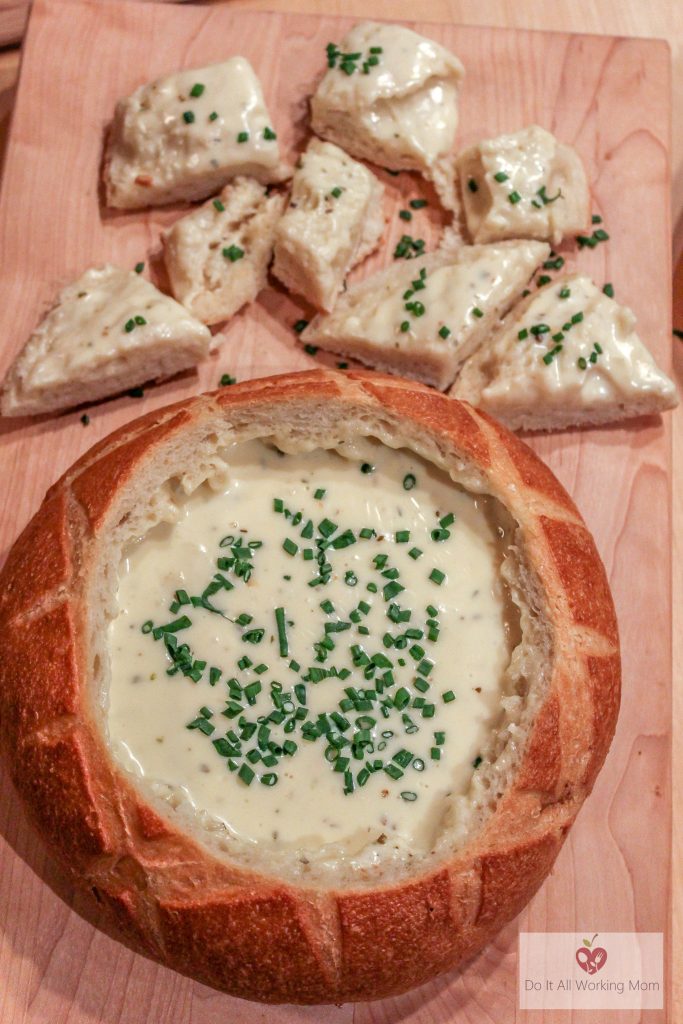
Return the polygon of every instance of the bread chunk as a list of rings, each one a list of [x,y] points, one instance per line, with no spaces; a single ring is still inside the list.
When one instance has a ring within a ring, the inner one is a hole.
[[[34,332],[9,369],[4,382],[0,408],[3,416],[34,415],[68,408],[116,394],[149,381],[166,378],[194,366],[209,352],[211,333],[181,306],[135,272],[106,266],[88,270],[78,279],[60,292],[54,305]]]
[[[558,279],[538,290],[513,309],[496,334],[482,346],[464,366],[451,392],[456,397],[465,399],[498,417],[512,429],[554,430],[572,426],[595,425],[660,412],[678,404],[674,384],[658,367],[635,331],[636,320],[631,310],[618,304],[583,274]]]
[[[352,155],[394,170],[414,170],[433,180],[444,202],[451,209],[453,205],[452,186],[454,163],[453,147],[458,121],[458,94],[465,71],[457,57],[435,42],[398,25],[365,21],[355,25],[336,48],[328,47],[328,69],[311,101],[312,126],[316,134],[339,145]]]
[[[218,192],[230,179],[249,174],[264,183],[280,182],[290,176],[291,170],[281,163],[276,133],[266,107],[260,83],[251,65],[244,57],[236,56],[223,62],[202,68],[182,70],[142,86],[118,103],[109,138],[104,173],[108,206],[132,209],[183,201],[200,200]]]
[[[565,236],[586,231],[590,222],[590,197],[584,167],[575,149],[558,142],[551,133],[535,124],[517,132],[482,141],[464,151],[457,157],[457,172],[467,231],[472,242],[492,242],[515,238],[531,238],[559,243]]]
[[[481,343],[494,325],[519,297],[538,264],[547,257],[550,250],[545,243],[527,241],[485,246],[464,246],[452,252],[439,251],[421,258],[397,262],[386,270],[348,289],[331,314],[315,318],[301,336],[303,341],[362,361],[376,368],[397,372],[443,389],[452,382],[460,365]]]
[[[373,251],[379,243],[385,227],[382,205],[384,188],[370,171],[335,145],[313,138],[294,173],[290,198],[284,216],[277,226],[273,272],[290,290],[302,295],[319,309],[331,311],[350,269]]]
[[[224,188],[219,197],[209,201],[176,222],[164,236],[164,256],[173,295],[198,319],[209,325],[228,319],[244,305],[254,300],[266,283],[268,265],[271,259],[276,227],[284,206],[284,197],[276,194],[268,196],[266,188],[251,178],[239,178]]]

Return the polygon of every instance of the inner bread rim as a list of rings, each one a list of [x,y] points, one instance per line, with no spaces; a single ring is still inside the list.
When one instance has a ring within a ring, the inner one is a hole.
[[[137,946],[180,971],[237,995],[268,1001],[317,1002],[372,998],[398,993],[470,958],[525,905],[544,879],[605,757],[614,730],[619,702],[620,668],[615,614],[607,580],[592,538],[559,482],[524,444],[483,413],[419,385],[369,372],[314,371],[248,382],[149,414],[116,432],[85,454],[47,494],[44,504],[14,546],[0,578],[0,620],[7,647],[0,669],[0,721],[11,774],[49,845],[61,856],[76,883],[93,892]],[[511,561],[507,580],[542,666],[510,713],[478,774],[467,831],[454,841],[449,836],[421,861],[343,868],[322,863],[304,875],[300,862],[263,865],[230,849],[180,806],[178,812],[115,764],[108,750],[96,692],[106,670],[102,618],[112,613],[121,547],[165,516],[165,482],[177,479],[188,492],[221,470],[217,452],[226,442],[277,435],[279,443],[329,446],[363,434],[411,449],[446,469],[468,490],[494,496],[517,523],[514,566]]]

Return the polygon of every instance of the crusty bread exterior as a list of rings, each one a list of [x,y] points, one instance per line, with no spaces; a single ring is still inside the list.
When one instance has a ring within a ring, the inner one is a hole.
[[[468,961],[524,906],[544,880],[605,758],[615,726],[621,689],[617,624],[607,580],[592,538],[569,497],[547,467],[526,446],[495,421],[467,405],[407,381],[368,372],[313,371],[257,380],[181,402],[132,422],[92,448],[50,489],[41,508],[13,547],[0,578],[0,618],[4,647],[0,670],[0,736],[11,775],[49,847],[61,857],[77,886],[90,891],[139,950],[186,974],[238,996],[269,1002],[342,1002],[394,995]],[[163,513],[150,500],[170,478],[194,487],[215,468],[218,448],[230,438],[278,435],[313,448],[364,433],[408,447],[446,468],[465,486],[493,495],[515,520],[519,570],[510,582],[544,639],[541,680],[529,678],[530,714],[490,757],[480,811],[464,840],[397,867],[392,876],[371,870],[311,881],[278,864],[267,870],[225,854],[117,766],[107,745],[97,685],[106,658],[102,626],[114,588],[113,538],[143,532]]]

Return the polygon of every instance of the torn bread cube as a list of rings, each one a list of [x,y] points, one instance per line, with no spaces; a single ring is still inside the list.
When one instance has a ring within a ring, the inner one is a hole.
[[[301,335],[303,341],[337,353],[352,357],[378,369],[397,372],[444,390],[452,382],[460,365],[481,344],[492,328],[518,298],[537,267],[549,254],[549,246],[540,242],[522,241],[478,246],[462,246],[454,252],[437,252],[420,258],[397,262],[384,271],[349,288],[340,299],[331,314],[317,316]]]
[[[550,241],[556,246],[565,236],[584,232],[590,223],[590,196],[584,168],[580,158],[574,149],[559,142],[551,133],[535,124],[520,131],[479,142],[459,155],[456,163],[463,212],[469,237],[473,242],[492,242],[515,238],[531,238]]]
[[[209,353],[211,335],[208,329],[189,314],[185,308],[161,292],[136,272],[107,266],[90,270],[60,292],[55,303],[18,355],[5,377],[0,404],[3,416],[24,416],[56,411],[111,396],[153,380],[167,378],[194,366]]]
[[[454,142],[458,121],[458,94],[465,73],[459,59],[437,43],[399,25],[366,21],[353,26],[338,46],[328,44],[328,69],[311,100],[312,126],[316,134],[337,144],[354,156],[393,170],[414,170],[433,180],[445,204],[453,209]]]
[[[198,319],[207,324],[214,324],[228,319],[247,303],[253,301],[266,284],[268,266],[272,256],[276,227],[283,210],[285,198],[277,194],[268,195],[265,187],[251,178],[239,178],[224,188],[220,195],[177,221],[164,235],[164,257],[173,296]]]
[[[277,226],[273,272],[290,290],[303,296],[320,310],[332,310],[349,270],[376,249],[384,232],[383,197],[385,188],[365,166],[350,157],[336,145],[313,138],[294,173],[290,198],[284,215]]]
[[[631,309],[621,306],[583,274],[558,279],[539,289],[515,307],[491,339],[485,342],[464,366],[451,392],[457,398],[465,399],[497,417],[513,429],[556,430],[571,426],[596,425],[666,410],[678,404],[674,383],[659,369],[635,331],[636,321]]]
[[[132,209],[183,201],[200,200],[218,192],[233,177],[249,175],[264,183],[277,183],[289,177],[292,170],[281,162],[276,132],[266,107],[260,83],[251,65],[244,57],[236,56],[221,63],[197,69],[182,70],[140,87],[132,95],[118,103],[109,137],[104,170],[107,202],[110,207]]]

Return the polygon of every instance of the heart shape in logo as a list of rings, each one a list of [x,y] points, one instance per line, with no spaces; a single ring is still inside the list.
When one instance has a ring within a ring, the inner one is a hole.
[[[607,960],[607,952],[603,947],[587,948],[582,946],[577,949],[575,955],[579,965],[587,974],[594,974],[603,968]]]

